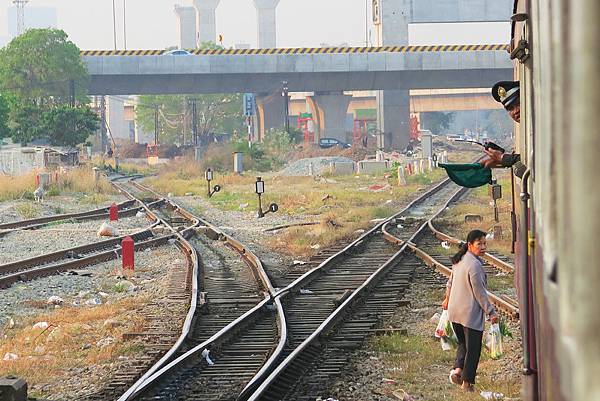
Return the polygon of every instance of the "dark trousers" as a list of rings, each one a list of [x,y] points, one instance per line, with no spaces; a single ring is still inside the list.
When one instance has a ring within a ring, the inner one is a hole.
[[[458,341],[457,353],[454,368],[462,368],[462,379],[470,383],[475,383],[475,379],[478,363],[480,358],[483,332],[462,326],[461,324],[452,322],[452,325],[457,337]]]

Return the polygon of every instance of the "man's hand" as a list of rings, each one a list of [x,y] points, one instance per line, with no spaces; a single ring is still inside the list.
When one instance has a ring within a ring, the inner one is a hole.
[[[498,150],[489,149],[485,149],[484,151],[488,157],[481,162],[481,163],[484,167],[491,168],[502,167],[502,157],[505,154]]]

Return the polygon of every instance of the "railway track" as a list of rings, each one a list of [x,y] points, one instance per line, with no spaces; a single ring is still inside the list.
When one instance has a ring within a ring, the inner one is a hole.
[[[376,331],[379,324],[391,315],[402,302],[402,295],[409,286],[417,268],[423,264],[413,255],[405,252],[407,245],[398,248],[384,238],[381,229],[383,221],[345,248],[329,257],[317,267],[297,279],[277,294],[284,302],[289,329],[289,342],[277,365],[270,374],[261,378],[262,384],[253,392],[242,393],[238,400],[314,400],[318,394],[318,390],[332,377],[340,373],[346,363],[347,350],[358,348],[367,336]],[[394,217],[402,217],[410,212],[421,215],[432,215],[456,189],[446,180],[424,194]]]
[[[445,240],[449,237],[433,228],[431,222],[443,212],[446,208],[450,204],[462,196],[465,192],[464,188],[458,190],[433,216],[427,219],[415,219],[409,222],[409,226],[414,229],[414,226],[420,226],[417,234],[407,239],[407,231],[412,232],[412,230],[407,230],[398,219],[394,219],[385,223],[382,228],[385,238],[389,241],[402,246],[406,245],[420,258],[428,265],[446,277],[450,276],[451,270],[448,266],[441,262],[441,260],[449,260],[449,254],[443,254],[439,253],[440,246],[439,241],[440,237]],[[505,296],[498,295],[488,291],[488,296],[499,312],[511,319],[518,319],[519,315],[517,301],[504,295]],[[496,263],[496,258],[484,259],[488,262]]]
[[[182,332],[183,341],[173,346],[171,355],[160,360],[121,396],[119,400],[168,398],[173,399],[229,399],[239,393],[251,380],[273,353],[282,348],[286,336],[283,310],[279,301],[272,301],[274,290],[260,261],[246,246],[200,218],[199,228],[192,231],[183,229],[182,234],[188,237],[195,251],[201,251],[213,264],[203,265],[199,273],[198,298],[189,330]],[[188,217],[192,215],[169,200],[173,208]],[[210,352],[209,357],[214,359],[214,365],[209,365],[202,352]],[[216,261],[207,254],[212,252],[217,254]],[[152,191],[138,184],[134,184],[145,191]],[[232,251],[238,256],[234,257]]]

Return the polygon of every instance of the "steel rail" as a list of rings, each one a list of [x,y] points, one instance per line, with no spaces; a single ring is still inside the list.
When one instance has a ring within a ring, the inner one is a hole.
[[[318,328],[299,345],[266,377],[260,379],[261,383],[252,394],[251,394],[239,400],[257,401],[297,357],[312,344],[320,339],[322,335],[338,323],[342,317],[359,298],[363,297],[365,292],[373,288],[380,278],[384,276],[405,252],[407,245],[405,245],[391,257],[374,272],[355,290],[320,324]],[[277,299],[286,296],[294,290],[304,285],[318,272],[325,269],[336,260],[347,254],[349,250],[362,244],[368,236],[375,235],[386,224],[436,193],[451,182],[446,179],[411,202],[403,209],[379,223],[339,252],[333,255],[277,293]]]
[[[171,204],[176,211],[186,218],[193,218],[197,220],[196,230],[202,226],[218,236],[231,248],[238,252],[246,263],[250,266],[266,291],[266,298],[253,308],[223,328],[207,340],[193,348],[177,358],[169,362],[175,352],[179,350],[183,341],[190,333],[191,323],[194,315],[191,307],[186,320],[186,324],[189,318],[190,326],[185,326],[179,341],[156,363],[135,382],[117,401],[124,401],[133,399],[162,376],[170,372],[186,360],[200,353],[211,344],[217,344],[225,341],[238,327],[254,317],[268,303],[272,301],[276,306],[279,337],[278,345],[259,372],[268,371],[279,357],[287,341],[287,328],[284,311],[280,300],[272,300],[275,290],[272,285],[261,261],[249,248],[208,221],[192,214],[169,198],[167,202]],[[159,195],[156,191],[141,184],[132,182],[133,185],[143,190]],[[246,388],[251,388],[255,385],[254,379],[247,384]],[[194,276],[194,283],[198,283],[198,272]],[[181,234],[188,234],[189,229],[184,229]]]
[[[403,247],[407,246],[429,266],[445,276],[449,277],[451,273],[451,269],[441,263],[417,246],[415,241],[412,240],[422,235],[425,228],[431,228],[431,221],[439,216],[448,206],[451,203],[462,196],[466,192],[466,188],[460,188],[444,205],[435,215],[428,219],[408,241],[401,240],[387,230],[389,221],[382,227],[384,238]],[[488,296],[490,300],[499,310],[503,312],[509,317],[513,319],[518,319],[519,315],[519,311],[512,303],[505,300],[491,292],[487,291]]]
[[[491,254],[487,253],[481,257],[491,265],[506,273],[514,273],[514,266],[506,262]],[[460,245],[463,241],[440,231],[433,225],[433,221],[431,219],[428,223],[429,229],[432,231],[436,238],[440,239],[442,241],[446,241],[453,244]]]

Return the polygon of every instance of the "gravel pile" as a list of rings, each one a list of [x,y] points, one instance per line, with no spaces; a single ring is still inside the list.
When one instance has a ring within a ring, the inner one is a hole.
[[[149,297],[156,303],[163,299],[166,293],[170,268],[180,266],[185,263],[185,258],[177,247],[172,244],[155,249],[149,249],[136,253],[136,267],[134,276],[125,279],[117,274],[120,270],[120,260],[114,260],[87,268],[91,276],[61,274],[47,277],[23,283],[18,283],[7,289],[0,291],[0,335],[9,334],[14,321],[14,328],[22,326],[24,320],[49,311],[56,307],[65,308],[89,309],[104,304],[109,304],[128,297]],[[126,365],[135,355],[130,354],[126,357],[120,357],[104,364],[70,368],[61,376],[47,378],[47,382],[30,384],[30,391],[45,391],[49,399],[71,400],[84,399],[83,395],[95,392],[109,382],[111,375],[120,370],[127,369]],[[174,316],[185,316],[187,305],[170,302],[165,298],[164,311],[146,310],[140,305],[139,309],[130,311],[132,315],[136,313],[145,313],[164,314],[166,322]],[[87,348],[101,346],[101,342],[87,344],[74,339],[77,349],[68,351],[75,353]],[[50,296],[60,297],[63,301],[60,306],[48,305],[47,301]],[[129,323],[120,319],[118,324],[127,326]],[[80,336],[87,339],[85,330]],[[119,337],[110,341],[122,341]],[[111,337],[108,328],[106,335]]]
[[[111,237],[97,237],[97,232],[103,221],[99,219],[77,223],[67,223],[47,226],[36,230],[23,230],[10,233],[0,238],[0,264],[3,264],[77,246],[109,239]],[[130,234],[147,227],[152,223],[145,217],[130,217],[109,223],[120,235]]]
[[[333,157],[318,157],[301,159],[294,162],[278,173],[278,175],[287,176],[309,176],[309,166],[311,162],[313,165],[313,175],[319,175],[329,171],[330,165],[333,162],[353,162],[352,159],[345,157]]]

